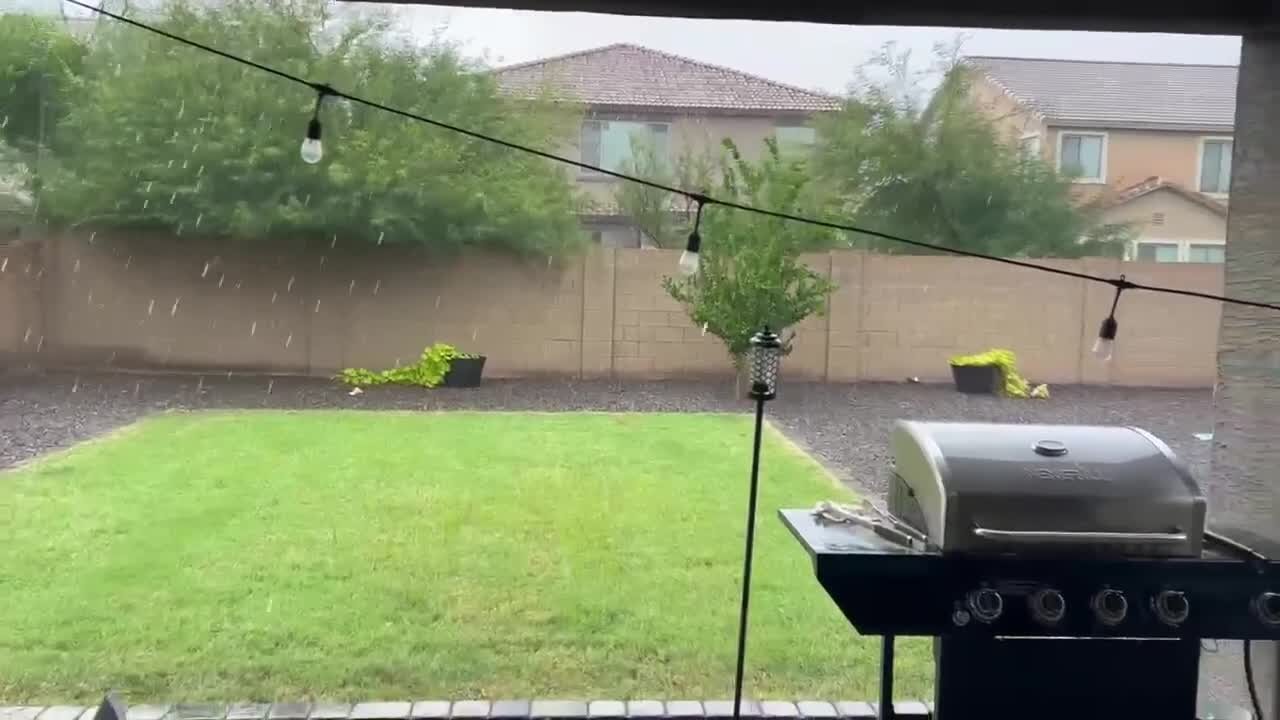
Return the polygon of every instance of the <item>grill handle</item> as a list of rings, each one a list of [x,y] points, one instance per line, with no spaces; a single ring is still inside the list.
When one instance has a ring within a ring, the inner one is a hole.
[[[985,540],[994,540],[1018,543],[1034,543],[1047,544],[1052,543],[1085,544],[1137,543],[1156,544],[1179,544],[1187,542],[1188,538],[1187,534],[1182,532],[1166,533],[1079,531],[1054,531],[1042,530],[1032,531],[1004,530],[974,527],[972,535]]]

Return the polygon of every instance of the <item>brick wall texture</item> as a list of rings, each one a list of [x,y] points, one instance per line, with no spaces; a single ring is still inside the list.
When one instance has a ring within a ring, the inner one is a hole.
[[[246,244],[204,245],[171,238],[109,238],[99,234],[89,238],[57,237],[0,246],[0,362],[13,366],[239,371],[328,375],[344,367],[384,368],[411,361],[431,342],[447,342],[488,356],[486,374],[492,377],[547,375],[644,379],[731,375],[732,367],[718,340],[695,326],[662,288],[662,277],[675,272],[677,251],[598,248],[580,258],[520,260],[479,254],[440,259],[392,248],[274,247],[266,252]],[[969,259],[926,256],[889,256],[839,251],[808,256],[805,261],[838,285],[826,313],[798,325],[794,352],[783,363],[789,378],[838,382],[948,379],[947,357],[1001,346],[1018,352],[1024,373],[1035,382],[1207,387],[1214,382],[1219,307],[1215,303],[1135,292],[1126,293],[1119,310],[1120,336],[1114,361],[1103,364],[1088,352],[1113,295],[1107,286]],[[1223,287],[1221,266],[1086,260],[1048,261],[1066,268],[1216,293]]]

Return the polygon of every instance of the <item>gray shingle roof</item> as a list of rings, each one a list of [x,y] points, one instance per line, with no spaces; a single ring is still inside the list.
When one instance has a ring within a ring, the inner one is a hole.
[[[631,44],[616,44],[502,68],[495,71],[502,89],[511,94],[533,96],[545,87],[560,99],[598,106],[642,107],[767,112],[810,112],[836,110],[841,106],[838,98],[763,78],[746,73]]]
[[[1053,125],[1107,128],[1134,128],[1230,132],[1234,123],[1237,68],[1231,66],[1187,65],[1026,59],[977,56],[966,58],[965,62],[1005,89],[1012,97],[1042,114]]]

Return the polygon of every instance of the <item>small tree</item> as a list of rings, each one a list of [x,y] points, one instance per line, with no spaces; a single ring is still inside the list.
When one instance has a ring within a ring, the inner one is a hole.
[[[712,205],[704,210],[701,226],[701,266],[698,275],[686,278],[666,278],[663,284],[671,296],[685,305],[692,320],[723,341],[737,368],[741,369],[751,336],[765,324],[778,331],[787,330],[814,313],[821,313],[834,285],[800,261],[800,254],[844,244],[839,234],[827,229]],[[766,152],[757,164],[745,159],[731,141],[725,140],[720,182],[714,196],[764,208],[808,216],[821,215],[823,199],[801,160],[784,160],[773,140],[766,141]],[[784,353],[791,350],[792,333],[784,338]]]
[[[694,203],[686,198],[637,183],[623,182],[618,185],[614,193],[614,199],[620,210],[657,248],[681,247],[687,238],[695,207]],[[707,189],[714,172],[716,157],[710,152],[681,154],[674,162],[660,154],[658,146],[650,139],[637,136],[632,138],[632,156],[619,170],[624,173],[644,178],[672,187],[687,189]]]

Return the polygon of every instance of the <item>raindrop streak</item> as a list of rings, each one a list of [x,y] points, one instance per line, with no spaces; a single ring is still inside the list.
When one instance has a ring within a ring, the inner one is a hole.
[[[38,352],[40,352],[43,346],[44,342],[44,337],[43,335],[39,337],[36,350]]]
[[[205,165],[200,165],[197,172],[197,177],[201,176],[203,172],[204,166]]]
[[[90,233],[90,235],[88,241],[90,245],[93,245],[95,241],[96,237],[96,231]]]
[[[176,197],[176,191],[171,194],[171,198],[170,199],[169,204],[172,205],[175,203]]]
[[[203,391],[203,385],[204,377],[200,376],[198,380],[196,391],[197,394],[201,394]]]
[[[180,102],[180,106],[177,113],[177,118],[180,119],[183,117],[185,110],[185,100]]]
[[[173,167],[174,160],[170,159],[167,164],[167,168],[171,168],[170,169]]]
[[[24,335],[23,340],[24,345],[29,342],[29,339],[32,333],[32,328],[28,327]]]
[[[321,302],[321,300],[317,299],[315,307],[314,312],[318,313],[320,308]]]
[[[185,223],[180,223],[177,228],[175,232],[176,235],[181,235],[183,230],[185,226]]]
[[[116,357],[116,353],[117,352],[113,351],[108,358],[106,362],[109,365],[113,363]]]
[[[271,299],[271,303],[274,304],[276,303],[278,297],[278,293],[273,291],[273,294]]]
[[[238,281],[235,286],[235,289],[239,290],[241,288],[242,284],[242,282],[240,281]]]
[[[326,261],[326,256],[321,255],[323,256],[320,256],[319,265],[322,269]]]
[[[273,380],[269,380],[267,388],[267,394],[271,394],[273,390],[274,380],[272,379]]]
[[[8,258],[4,257],[0,262],[0,272],[4,272],[6,270],[8,262]]]
[[[704,322],[701,329],[701,336],[705,336],[708,330],[708,324]]]
[[[227,373],[227,378],[228,380],[232,378],[233,373],[234,372],[229,370]]]
[[[549,268],[552,266],[553,258],[552,256],[548,256],[547,263],[547,267]]]
[[[441,301],[441,297],[442,296],[438,295],[437,296],[434,303],[434,307],[435,309],[439,309]]]
[[[292,334],[289,334],[286,339],[284,344],[285,348],[287,348],[291,345],[292,339]]]
[[[78,272],[80,268],[80,259],[77,258],[74,264],[73,268],[73,272]],[[28,265],[28,271],[29,269],[30,265],[29,267]]]
[[[472,339],[473,343],[476,339],[478,334],[478,328],[474,328],[473,330]]]
[[[132,255],[130,255],[127,259],[124,268],[126,270],[128,270],[131,265],[132,259]]]
[[[202,213],[198,215],[198,216],[195,223],[195,227],[198,228],[202,221],[203,215]]]
[[[377,245],[381,245],[383,242],[385,231],[379,233],[379,235],[377,241]]]
[[[149,181],[146,185],[145,192],[149,194],[151,190],[153,185],[153,181]]]
[[[183,169],[187,169],[188,167],[188,161],[184,160],[182,165],[181,168]]]
[[[332,249],[336,247],[337,237],[336,233],[333,237],[330,248]]]
[[[181,298],[179,297],[175,299],[175,300],[171,308],[171,314],[170,312],[171,317],[175,317],[180,303]]]
[[[291,276],[287,284],[287,292],[291,292],[293,286],[295,282],[295,277]]]
[[[4,129],[7,125],[9,120],[9,116],[5,115],[2,122],[0,122],[0,129]]]
[[[222,288],[225,282],[225,273],[219,276],[218,288]]]
[[[201,278],[205,278],[210,268],[210,263],[205,261],[201,274]]]
[[[136,399],[140,394],[140,382],[138,382],[135,386],[135,390],[134,395]]]
[[[146,210],[149,206],[149,197],[148,199],[144,199],[143,210]]]
[[[348,294],[349,296],[353,294],[353,291],[356,284],[356,280],[352,279],[349,285]]]
[[[88,305],[92,306],[93,302],[93,295],[91,290],[88,294],[87,299],[87,303]]]
[[[77,392],[79,387],[79,376],[76,376],[71,391],[73,394]]]
[[[311,200],[311,195],[307,194],[304,199],[304,207],[309,206],[310,198]]]
[[[155,302],[154,298],[149,301],[147,312],[148,316],[151,316],[153,313]]]
[[[380,279],[375,282],[374,290],[373,288],[373,295],[377,295],[380,288]]]
[[[250,333],[251,337],[256,335],[257,322],[253,321],[251,325],[251,328]]]

